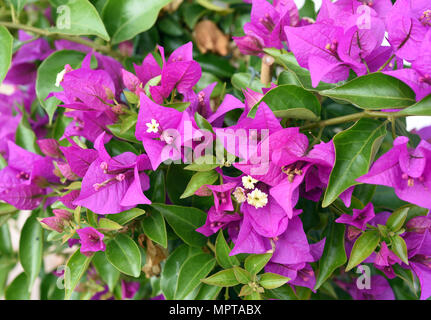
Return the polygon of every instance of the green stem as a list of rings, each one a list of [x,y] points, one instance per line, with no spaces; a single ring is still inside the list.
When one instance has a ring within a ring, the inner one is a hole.
[[[42,36],[46,37],[50,37],[54,39],[63,39],[80,44],[90,47],[96,50],[109,55],[115,58],[120,58],[118,59],[124,58],[122,54],[113,50],[107,46],[98,44],[94,42],[77,36],[73,36],[61,34],[42,29],[27,25],[17,23],[9,22],[0,22],[0,25],[13,29],[17,29],[33,33]]]
[[[372,111],[364,111],[357,113],[348,115],[334,118],[320,121],[307,125],[301,127],[300,130],[306,130],[318,127],[318,128],[350,122],[358,120],[362,118],[397,118],[396,114],[388,112]]]
[[[386,66],[395,58],[395,54],[393,54],[378,70],[377,72],[380,72],[385,69]]]

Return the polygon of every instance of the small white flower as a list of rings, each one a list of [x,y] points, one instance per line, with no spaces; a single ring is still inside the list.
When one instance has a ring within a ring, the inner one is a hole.
[[[247,189],[253,189],[258,181],[258,180],[255,179],[248,175],[249,176],[246,176],[242,177],[242,182],[243,186]]]
[[[235,198],[238,203],[242,203],[246,201],[246,197],[244,189],[240,187],[238,187],[234,190],[233,194]]]
[[[264,207],[268,202],[268,195],[258,189],[256,189],[247,195],[247,203],[255,207],[256,209]]]
[[[62,82],[65,75],[67,71],[66,68],[61,71],[61,72],[57,74],[55,86],[58,87],[60,87],[61,82]]]
[[[152,119],[150,123],[146,123],[147,128],[148,126],[147,133],[158,133],[158,129],[160,125],[159,124],[155,119]]]

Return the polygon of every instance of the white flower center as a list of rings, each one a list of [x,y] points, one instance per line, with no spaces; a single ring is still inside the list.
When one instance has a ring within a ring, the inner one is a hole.
[[[238,187],[234,190],[233,194],[235,198],[238,203],[242,203],[246,201],[246,197],[244,189],[240,187]]]
[[[147,129],[147,133],[158,133],[158,129],[160,125],[155,119],[152,119],[151,122],[147,123],[146,122]]]
[[[255,179],[248,175],[249,176],[246,176],[242,177],[242,182],[243,186],[247,189],[253,189],[258,181],[258,180]]]
[[[258,189],[254,189],[252,192],[247,195],[247,203],[255,207],[256,209],[264,207],[268,202],[268,195]]]

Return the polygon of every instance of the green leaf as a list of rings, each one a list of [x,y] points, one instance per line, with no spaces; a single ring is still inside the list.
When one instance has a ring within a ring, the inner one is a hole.
[[[229,256],[231,249],[228,245],[224,237],[223,232],[224,231],[220,230],[216,240],[215,246],[216,250],[216,259],[219,265],[225,269],[227,269],[235,266],[239,266],[240,264],[239,260],[234,256]]]
[[[62,86],[58,87],[56,86],[57,74],[64,70],[65,64],[70,64],[74,68],[78,67],[86,55],[84,53],[70,50],[63,50],[61,51],[57,51],[52,54],[42,62],[37,71],[36,88],[36,94],[41,105],[47,113],[51,123],[58,104],[61,104],[61,101],[54,97],[45,100],[51,92],[58,92],[63,90]]]
[[[386,227],[388,227],[391,231],[396,232],[401,229],[402,225],[403,226],[408,214],[410,207],[405,207],[397,210],[391,214],[386,223]]]
[[[214,133],[212,125],[202,116],[197,112],[196,112],[194,116],[197,126],[201,129],[211,131],[209,132]]]
[[[204,155],[200,157],[196,159],[195,159],[193,163],[189,165],[184,168],[186,170],[193,171],[197,171],[201,172],[206,171],[210,171],[220,166],[220,164],[217,164],[217,159],[212,155]]]
[[[431,116],[431,94],[430,94],[418,102],[394,114],[396,116]]]
[[[106,246],[106,256],[109,262],[120,271],[123,273],[133,277],[139,277],[141,270],[141,254],[138,246],[131,238],[126,235],[122,234],[118,234],[115,238],[109,241]]]
[[[202,16],[206,14],[209,11],[203,7],[197,4],[193,3],[185,3],[183,6],[183,10],[182,10],[185,22],[190,29],[194,29],[195,26]]]
[[[220,1],[204,0],[196,0],[197,3],[202,6],[209,10],[225,14],[229,13],[233,11],[233,9],[229,8],[229,7],[228,3]]]
[[[328,90],[320,91],[320,94],[331,98],[348,102],[362,109],[371,110],[379,110],[387,108],[402,108],[407,107],[415,103],[415,94],[409,86],[403,82],[395,78],[385,74],[379,73],[374,73],[356,78],[341,86],[333,88]]]
[[[266,273],[261,276],[259,283],[263,288],[268,289],[274,289],[279,287],[285,284],[292,279],[289,278],[278,274],[270,273]]]
[[[169,256],[163,268],[161,275],[161,279],[160,283],[161,289],[163,293],[167,300],[173,300],[175,297],[175,293],[177,285],[178,275],[181,267],[188,257],[196,253],[195,249],[190,248],[185,245],[181,245],[172,252]]]
[[[152,240],[163,246],[165,248],[167,248],[167,233],[166,228],[165,221],[161,213],[156,210],[151,210],[147,215],[142,221],[142,227],[146,235]]]
[[[132,209],[116,214],[111,214],[109,215],[109,219],[116,222],[121,225],[124,225],[140,216],[144,215],[146,213],[145,210],[137,208],[132,208]]]
[[[111,293],[114,289],[120,277],[120,272],[108,261],[104,252],[99,251],[95,253],[92,262],[98,274],[108,286]]]
[[[317,290],[332,274],[337,268],[345,264],[347,260],[344,243],[345,226],[343,224],[337,223],[331,220],[328,225],[325,245],[323,253],[321,258],[319,261],[319,273],[317,277],[315,286],[313,290]]]
[[[3,81],[9,69],[11,62],[12,56],[13,38],[9,32],[4,26],[0,26],[0,84]]]
[[[252,89],[254,91],[258,92],[262,92],[262,88],[266,86],[262,84],[258,78],[252,78],[251,74],[245,73],[237,73],[233,75],[231,80],[232,84],[236,89],[241,90],[248,88]]]
[[[55,27],[50,28],[48,31],[62,34],[66,34],[78,36],[81,35],[95,35],[109,42],[110,38],[98,13],[94,6],[87,0],[50,0],[50,1],[57,13],[57,17]]]
[[[112,39],[112,44],[116,44],[133,38],[140,33],[150,29],[156,21],[160,10],[172,0],[160,0],[156,1],[152,0],[108,0],[103,10],[102,17],[108,31]]]
[[[140,142],[136,139],[135,135],[135,132],[134,127],[129,130],[123,132],[123,128],[122,124],[118,123],[117,124],[109,125],[107,126],[113,135],[123,140],[138,144]]]
[[[86,271],[91,261],[93,256],[88,257],[80,253],[80,249],[77,249],[67,261],[64,275],[65,293],[65,300],[69,300],[73,293],[75,288]]]
[[[24,113],[22,117],[21,121],[17,128],[15,135],[15,143],[19,146],[31,152],[40,154],[40,150],[36,142],[36,136],[28,121],[26,112]]]
[[[5,292],[5,299],[8,300],[29,300],[30,298],[30,293],[28,289],[29,287],[29,281],[27,275],[23,272],[17,276],[7,288]]]
[[[153,203],[151,206],[160,212],[165,218],[176,234],[186,243],[191,246],[201,247],[207,242],[207,238],[203,235],[195,231],[198,228],[205,224],[206,217],[206,213],[196,208],[190,207],[183,207],[174,205],[156,204]]]
[[[246,270],[240,267],[233,267],[233,269],[235,276],[239,283],[244,284],[248,284],[251,280],[252,282],[252,276],[249,271]]]
[[[214,286],[225,287],[231,287],[240,284],[235,275],[235,273],[233,269],[226,269],[228,270],[223,270],[215,274],[214,274],[207,278],[201,280],[203,283]]]
[[[183,199],[192,196],[198,189],[204,185],[211,185],[215,182],[216,182],[219,177],[219,173],[214,170],[210,170],[212,171],[204,171],[198,172],[193,175],[180,199]]]
[[[9,272],[13,269],[16,264],[17,263],[13,260],[8,259],[7,257],[3,255],[0,259],[0,297],[3,297],[5,289],[6,284],[9,277]]]
[[[111,265],[106,257],[105,252],[100,251],[95,253],[92,261],[95,268],[97,272],[102,279],[109,287],[109,291],[113,292],[115,287],[117,283],[120,278],[120,273],[112,264]]]
[[[334,166],[330,176],[329,182],[325,194],[322,206],[327,207],[343,192],[350,187],[359,184],[356,179],[367,173],[370,165],[386,133],[386,123],[373,119],[363,118],[350,128],[337,134],[333,139],[335,148],[336,158]]]
[[[16,15],[19,16],[20,13],[26,4],[30,2],[34,2],[35,1],[27,0],[7,0],[5,1],[11,4],[12,4],[15,10]]]
[[[291,286],[282,286],[275,289],[265,291],[265,297],[270,298],[268,299],[287,300],[298,300],[298,298]]]
[[[8,224],[4,224],[0,226],[0,252],[1,256],[11,256],[13,252],[11,237]]]
[[[335,84],[331,84],[322,82],[315,88],[312,86],[310,73],[307,69],[300,67],[296,60],[292,52],[281,51],[277,49],[265,49],[264,51],[270,55],[274,58],[276,63],[284,67],[287,71],[281,73],[278,80],[279,85],[287,84],[291,84],[299,86],[307,90],[313,91],[317,91],[329,89],[335,87]]]
[[[196,297],[195,296],[195,300],[216,300],[219,294],[222,289],[222,287],[206,285],[207,284],[202,284]]]
[[[380,241],[380,235],[377,230],[374,230],[365,232],[355,241],[346,270],[347,272],[359,264],[367,258],[373,253]]]
[[[99,228],[103,230],[109,231],[118,230],[122,228],[122,225],[121,225],[116,222],[106,218],[100,218],[99,221]]]
[[[26,221],[21,232],[19,247],[19,259],[24,270],[28,277],[28,282],[29,286],[28,290],[31,290],[31,288],[40,271],[42,263],[43,245],[43,233],[42,228],[39,222],[33,213]]]
[[[192,292],[200,283],[201,279],[205,278],[209,274],[216,264],[216,260],[211,256],[205,253],[202,253],[192,256],[185,261],[180,270],[178,276],[178,280],[175,295],[175,300],[182,300]]]
[[[303,119],[317,121],[320,117],[321,107],[319,102],[315,95],[304,89],[295,85],[281,85],[270,90],[265,95],[249,112],[248,116],[254,117],[256,113],[258,106],[261,102],[265,102],[277,117]]]
[[[15,207],[9,204],[5,203],[0,203],[0,216],[10,214],[15,212],[18,211]]]
[[[166,192],[165,177],[165,173],[162,169],[157,171],[151,172],[150,177],[150,188],[146,193],[148,198],[154,203],[165,203],[166,201]]]
[[[408,261],[407,248],[406,244],[403,238],[398,235],[397,235],[390,237],[392,243],[391,248],[394,253],[406,264],[408,265],[409,263]]]
[[[251,255],[247,257],[244,263],[244,265],[245,269],[254,275],[260,272],[272,257],[272,253],[266,253],[264,254],[259,254]]]

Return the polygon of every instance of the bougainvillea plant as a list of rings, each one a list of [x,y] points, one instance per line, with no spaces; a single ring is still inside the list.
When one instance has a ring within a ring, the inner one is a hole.
[[[428,299],[431,295],[431,164],[431,130],[407,131],[406,118],[410,116],[431,116],[431,2],[427,0],[324,0],[318,9],[311,0],[298,7],[294,0],[173,0],[70,0],[28,1],[0,0],[0,296],[9,299],[197,299],[282,299]]]

